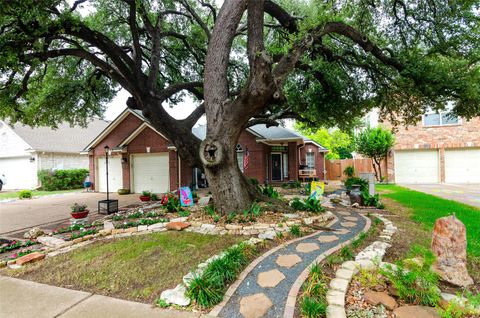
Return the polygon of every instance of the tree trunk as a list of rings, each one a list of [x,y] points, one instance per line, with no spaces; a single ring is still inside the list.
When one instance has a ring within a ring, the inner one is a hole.
[[[382,177],[381,164],[380,165],[381,161],[382,160],[378,160],[376,157],[374,160],[378,167],[379,175],[377,178],[377,181],[381,182],[382,181]]]
[[[374,170],[374,173],[375,177],[377,180],[377,182],[379,178],[378,175],[377,169],[376,166],[375,161],[372,157],[372,166]]]
[[[213,138],[208,136],[201,144],[199,154],[203,164],[210,189],[213,196],[215,205],[218,210],[224,214],[233,212],[240,213],[245,209],[249,209],[254,199],[259,196],[255,188],[244,175],[239,168],[236,155],[236,145],[238,138],[236,134],[232,135],[226,133],[222,135],[215,134]]]

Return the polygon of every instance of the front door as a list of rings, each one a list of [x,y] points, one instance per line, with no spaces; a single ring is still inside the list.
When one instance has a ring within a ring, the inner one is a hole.
[[[272,181],[282,181],[282,155],[279,153],[272,153],[271,156],[271,161],[272,177]]]

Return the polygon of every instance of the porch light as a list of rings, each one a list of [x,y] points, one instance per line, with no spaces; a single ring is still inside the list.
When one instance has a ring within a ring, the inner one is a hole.
[[[146,152],[149,153],[150,153],[151,147],[146,147]]]

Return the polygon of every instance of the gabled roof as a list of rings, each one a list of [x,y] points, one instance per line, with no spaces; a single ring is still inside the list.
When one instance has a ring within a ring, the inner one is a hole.
[[[265,124],[259,124],[246,129],[257,138],[257,141],[268,142],[273,142],[277,141],[281,142],[290,141],[299,141],[312,143],[319,147],[321,151],[328,151],[327,149],[312,140],[286,128],[281,126],[272,126],[267,128]],[[127,108],[86,147],[85,148],[86,151],[95,146],[127,117],[130,113],[145,121],[117,146],[122,147],[126,145],[138,135],[142,131],[147,127],[152,129],[167,140],[167,138],[157,131],[143,115],[143,113],[139,110],[134,110]],[[199,125],[192,128],[192,133],[199,139],[204,140],[206,136],[206,125]]]
[[[20,123],[11,124],[9,125],[12,130],[29,145],[32,151],[45,152],[70,153],[78,153],[110,123],[99,118],[93,118],[85,128],[77,125],[71,126],[67,123],[63,123],[59,124],[57,129],[53,129],[49,127],[34,127],[26,126]]]

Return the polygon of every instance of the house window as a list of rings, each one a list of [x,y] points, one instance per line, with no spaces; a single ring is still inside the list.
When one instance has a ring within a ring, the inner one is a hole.
[[[429,113],[424,115],[423,118],[423,122],[424,126],[437,126],[452,125],[459,124],[459,119],[457,116],[453,116],[450,112],[441,112],[439,113]]]
[[[239,168],[243,173],[244,171],[244,154],[243,149],[240,144],[237,144],[236,147],[237,161]]]
[[[309,170],[310,169],[315,169],[315,156],[313,152],[307,152],[306,155],[306,164]]]

